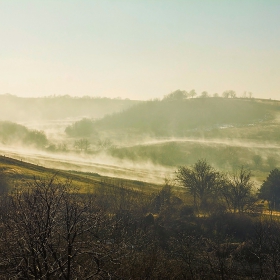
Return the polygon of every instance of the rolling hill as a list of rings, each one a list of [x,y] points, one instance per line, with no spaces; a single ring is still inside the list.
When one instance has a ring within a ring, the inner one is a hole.
[[[92,131],[117,133],[121,134],[125,133],[142,134],[160,137],[168,137],[173,136],[177,137],[192,136],[199,136],[198,131],[207,132],[230,127],[240,127],[249,126],[266,123],[269,121],[275,120],[280,111],[280,102],[268,102],[252,99],[201,98],[176,100],[149,101],[137,104],[125,110],[111,114],[97,120],[92,121],[92,127],[86,129],[92,129]]]
[[[200,158],[204,158],[219,169],[230,170],[243,166],[255,171],[260,182],[264,177],[264,173],[280,165],[280,147],[279,143],[280,135],[280,102],[276,101],[256,99],[230,98],[195,98],[183,100],[161,100],[149,101],[137,104],[121,112],[115,113],[94,121],[86,127],[93,132],[92,139],[96,136],[95,132],[110,140],[114,144],[106,150],[113,156],[122,159],[128,159],[134,162],[141,161],[151,161],[156,164],[174,167],[181,165],[189,165],[194,163]],[[80,128],[83,121],[72,124],[71,129]]]

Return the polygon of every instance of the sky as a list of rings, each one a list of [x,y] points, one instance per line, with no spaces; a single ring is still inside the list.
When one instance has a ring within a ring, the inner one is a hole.
[[[158,98],[178,89],[189,91],[194,89],[199,93],[206,90],[209,94],[220,93],[226,90],[235,90],[239,97],[245,92],[252,92],[254,98],[263,98],[280,99],[280,1],[238,0],[197,0],[193,1],[185,0],[43,0],[0,0],[0,94],[8,93],[24,97],[32,97],[56,95],[116,97],[144,100]]]

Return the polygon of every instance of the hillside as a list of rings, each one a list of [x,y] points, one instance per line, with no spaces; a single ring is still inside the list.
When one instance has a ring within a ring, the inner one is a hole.
[[[263,180],[266,172],[280,165],[279,155],[280,151],[279,141],[280,137],[279,125],[280,105],[279,101],[233,98],[193,98],[195,99],[179,100],[149,101],[141,103],[121,112],[110,115],[95,121],[84,120],[74,123],[65,130],[73,137],[82,137],[87,134],[93,145],[97,133],[112,144],[107,146],[107,152],[115,158],[130,160],[134,162],[143,161],[150,161],[156,164],[172,167],[194,164],[200,158],[205,158],[216,167],[222,170],[234,170],[241,166],[245,166],[253,171],[259,182]]]
[[[181,137],[186,136],[197,136],[197,131],[207,131],[229,127],[251,126],[273,120],[280,111],[280,103],[276,102],[272,103],[268,102],[259,102],[253,99],[236,99],[214,98],[194,98],[196,99],[178,100],[149,101],[138,104],[123,111],[109,115],[92,122],[92,131],[105,132],[124,133],[143,134],[160,137],[173,136]]]
[[[59,169],[49,168],[19,160],[5,156],[0,155],[0,179],[3,175],[8,179],[12,186],[20,182],[20,184],[33,181],[35,177],[35,179],[48,179],[54,176],[63,181],[70,180],[72,185],[79,188],[79,192],[94,192],[96,188],[102,186],[105,182],[106,186],[119,187],[125,186],[126,188],[150,192],[158,189],[159,187],[157,185],[134,180],[130,180],[118,178],[114,178],[106,176],[102,176],[96,173],[88,172],[83,172],[71,170],[67,171]]]

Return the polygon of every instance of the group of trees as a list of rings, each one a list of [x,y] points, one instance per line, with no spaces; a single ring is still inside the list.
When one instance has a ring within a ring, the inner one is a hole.
[[[185,99],[190,97],[191,98],[195,97],[197,94],[195,90],[194,89],[189,92],[186,92],[188,91],[178,89],[178,90],[175,91],[170,93],[170,94],[164,96],[163,100],[180,100]]]
[[[164,96],[163,100],[181,100],[189,98],[192,98],[196,96],[199,98],[207,98],[212,96],[206,91],[201,92],[201,93],[199,96],[197,93],[194,89],[188,92],[187,91],[178,89],[178,90],[175,91],[170,93]],[[221,95],[222,97],[227,98],[236,98],[237,96],[235,91],[231,90],[225,90]],[[250,92],[244,92],[242,96],[242,98],[252,98],[252,93]],[[213,97],[219,97],[219,94],[214,92]]]
[[[5,144],[20,144],[28,146],[33,146],[37,148],[43,148],[48,144],[48,140],[44,132],[43,131],[33,130],[19,124],[7,121],[0,121],[0,142],[1,142]]]
[[[65,132],[68,136],[75,137],[88,137],[95,133],[96,133],[93,126],[93,120],[86,118],[84,118],[80,120],[75,122],[71,125],[66,127]]]
[[[200,160],[191,167],[179,167],[176,173],[176,178],[180,185],[188,189],[189,193],[193,196],[193,204],[197,211],[206,208],[210,202],[216,206],[226,205],[228,211],[235,213],[237,212],[254,211],[254,207],[258,199],[262,199],[268,201],[270,210],[277,210],[280,206],[280,171],[277,169],[273,169],[258,191],[254,190],[254,184],[252,180],[251,172],[243,167],[241,167],[239,171],[230,176],[221,173],[216,170],[204,160]]]
[[[253,192],[253,183],[251,179],[251,173],[242,167],[237,173],[231,176],[228,176],[219,172],[204,160],[200,160],[191,167],[185,167],[183,166],[178,169],[176,173],[176,179],[182,186],[187,188],[189,192],[193,197],[193,203],[195,208],[199,211],[209,207],[209,204],[217,208],[225,206],[229,212],[243,212],[250,209],[256,201],[256,197]]]

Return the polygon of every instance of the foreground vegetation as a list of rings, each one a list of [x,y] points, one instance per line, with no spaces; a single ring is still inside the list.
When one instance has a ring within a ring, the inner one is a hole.
[[[12,182],[6,165],[2,162],[0,186],[2,190],[0,213],[0,279],[182,279],[277,279],[280,275],[280,241],[279,237],[280,221],[275,212],[266,212],[265,209],[278,210],[280,205],[279,186],[280,170],[272,170],[258,193],[254,190],[250,172],[241,168],[238,173],[226,176],[216,170],[204,160],[198,160],[194,166],[179,167],[174,180],[186,191],[181,192],[168,179],[164,185],[149,192],[145,189],[136,189],[120,181],[101,180],[86,192],[80,192],[76,185],[78,178],[83,179],[83,175],[77,175],[75,182],[59,175],[52,176],[45,173],[44,177],[25,180],[20,177]],[[270,203],[261,203],[260,198]]]

